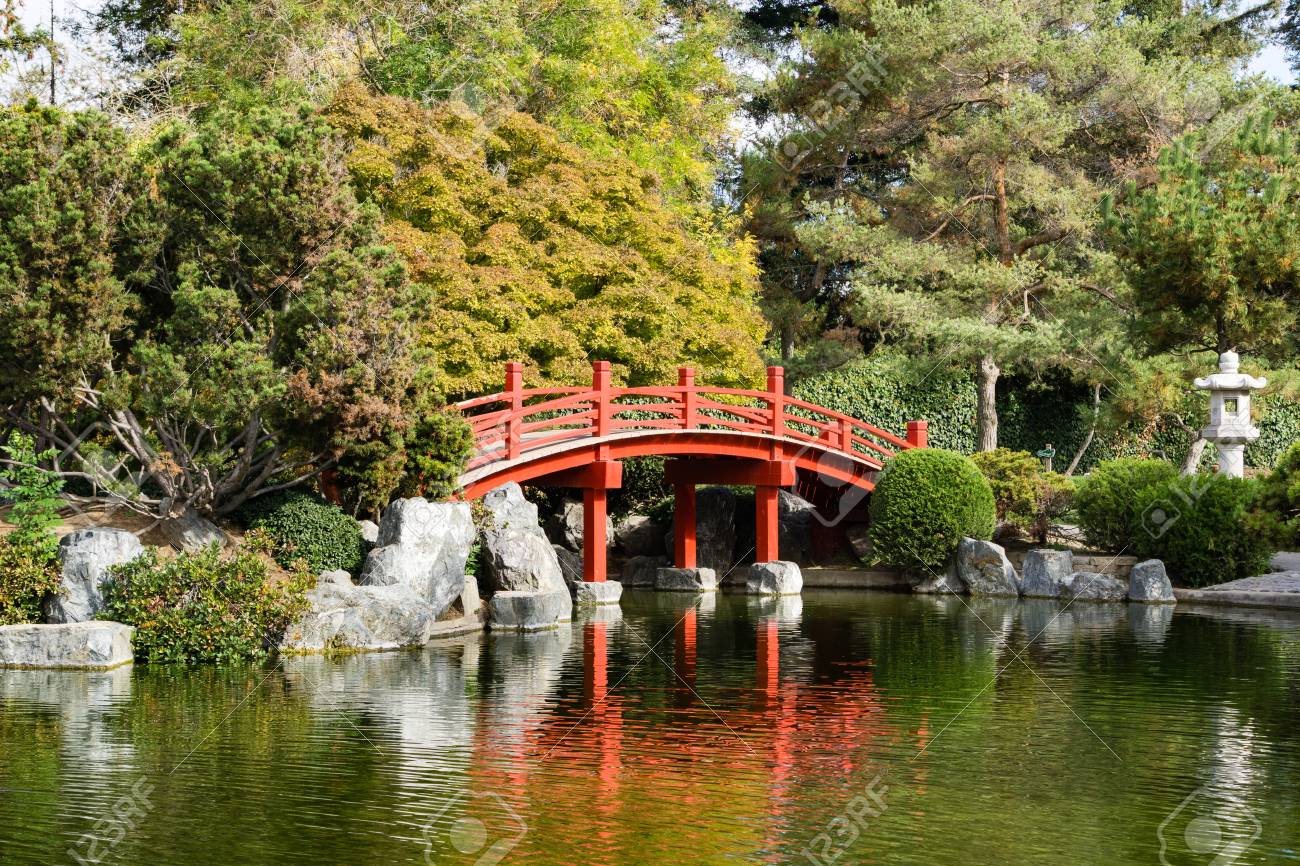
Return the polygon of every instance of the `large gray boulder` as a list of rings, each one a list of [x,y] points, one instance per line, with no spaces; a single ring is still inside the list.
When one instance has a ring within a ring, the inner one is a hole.
[[[755,563],[751,565],[745,591],[754,595],[799,595],[803,586],[802,574],[797,563],[779,560],[769,562]]]
[[[657,591],[682,592],[711,592],[717,590],[717,579],[715,570],[707,568],[686,568],[664,567],[657,570],[654,586]]]
[[[1059,597],[1059,583],[1073,572],[1073,554],[1070,550],[1034,549],[1027,553],[1024,560],[1021,587],[1022,595],[1029,597],[1054,598]]]
[[[715,486],[698,490],[696,496],[696,548],[698,565],[724,575],[730,571],[735,561],[736,552],[735,495],[728,487]],[[665,538],[665,549],[671,551],[673,547],[673,533],[670,529]]]
[[[1003,547],[988,541],[964,537],[959,543],[957,554],[958,575],[972,596],[993,596],[1014,597],[1019,595],[1019,582],[1014,567],[1007,558]]]
[[[465,503],[431,503],[421,498],[397,500],[386,509],[381,520],[376,547],[368,554],[359,583],[369,587],[402,587],[429,606],[435,619],[448,609],[462,591],[466,563],[475,533],[469,505]]]
[[[653,586],[659,569],[670,564],[670,560],[665,556],[634,556],[624,562],[621,583],[626,586]]]
[[[614,537],[618,548],[628,557],[663,555],[665,550],[664,545],[665,527],[644,515],[629,515],[619,522],[614,531]]]
[[[1103,574],[1090,572],[1075,572],[1060,581],[1059,586],[1059,594],[1062,599],[1080,601],[1123,601],[1127,595],[1128,587],[1120,580]]]
[[[813,504],[795,494],[781,489],[778,494],[778,541],[779,553],[783,561],[802,562],[810,561],[812,550],[812,529],[814,524],[816,508]]]
[[[492,629],[529,631],[557,627],[560,623],[569,621],[572,610],[572,603],[568,589],[555,592],[497,591],[489,600],[489,624]]]
[[[224,548],[229,542],[229,537],[217,525],[189,507],[182,507],[175,513],[163,520],[160,525],[160,529],[172,547],[178,550],[189,551],[202,550],[214,544]],[[163,509],[169,509],[171,504],[165,501]]]
[[[496,592],[561,593],[568,599],[568,589],[555,551],[539,524],[536,506],[526,500],[518,483],[511,482],[489,492],[483,499],[489,513],[481,538],[483,563],[490,587]]]
[[[94,528],[75,531],[61,539],[58,550],[61,566],[60,591],[43,600],[43,616],[47,623],[74,623],[92,620],[103,607],[102,588],[111,567],[129,562],[144,553],[144,547],[135,535],[126,530],[107,528]]]
[[[93,621],[58,624],[28,624],[0,626],[0,668],[56,668],[86,670],[100,670],[113,668],[133,662],[131,639],[135,628],[116,622]]]
[[[574,551],[582,551],[584,535],[584,506],[582,502],[570,499],[563,502],[558,512],[549,519],[545,527],[546,533],[552,542]],[[615,532],[612,518],[606,516],[606,540],[607,548],[612,548],[615,542]]]
[[[584,577],[584,565],[582,553],[570,550],[559,544],[553,544],[552,547],[555,553],[565,581],[571,586],[576,582],[581,582]]]
[[[400,585],[343,586],[339,580],[320,580],[316,588],[307,592],[308,611],[287,629],[280,646],[284,652],[315,652],[361,650],[389,650],[426,644],[433,633],[437,617],[431,606],[407,587]]]
[[[1132,568],[1129,576],[1128,597],[1131,601],[1149,603],[1168,603],[1176,601],[1173,590],[1162,560],[1150,559],[1136,564]]]
[[[941,594],[959,595],[967,593],[967,588],[958,573],[955,555],[949,562],[945,570],[938,574],[928,574],[914,587],[913,592],[924,594]]]

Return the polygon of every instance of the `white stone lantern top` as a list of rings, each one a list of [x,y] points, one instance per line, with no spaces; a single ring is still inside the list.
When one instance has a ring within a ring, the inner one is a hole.
[[[1239,372],[1239,354],[1233,351],[1226,351],[1219,356],[1219,372],[1206,377],[1195,378],[1194,384],[1197,388],[1208,390],[1246,391],[1263,388],[1267,385],[1267,379],[1254,377]]]
[[[1195,379],[1194,384],[1197,388],[1210,391],[1211,400],[1209,425],[1201,431],[1201,436],[1216,445],[1219,455],[1219,472],[1235,477],[1241,477],[1244,470],[1244,446],[1259,437],[1259,430],[1251,424],[1251,391],[1264,387],[1267,383],[1266,378],[1257,378],[1239,372],[1239,355],[1232,350],[1221,354],[1219,360],[1219,372],[1209,376]]]

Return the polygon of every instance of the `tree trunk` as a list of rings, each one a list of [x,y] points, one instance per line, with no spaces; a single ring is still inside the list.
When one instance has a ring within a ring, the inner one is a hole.
[[[1078,449],[1065,472],[1065,476],[1071,476],[1094,439],[1099,415],[1101,388],[1100,383],[1095,383],[1093,394],[1093,412],[1091,425],[1084,441]]]
[[[978,451],[990,451],[998,448],[998,422],[996,406],[996,386],[1000,373],[1000,369],[991,355],[984,355],[979,362],[977,419],[978,427]]]
[[[1191,444],[1180,468],[1180,474],[1185,476],[1194,474],[1197,470],[1208,441],[1198,436]]]

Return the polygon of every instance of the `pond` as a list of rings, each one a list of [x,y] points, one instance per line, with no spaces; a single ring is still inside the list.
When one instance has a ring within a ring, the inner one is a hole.
[[[0,863],[11,864],[637,864],[1254,864],[1300,861],[1300,619],[1248,610],[986,601],[821,591],[777,602],[726,594],[702,598],[628,591],[622,608],[547,634],[474,636],[426,650],[335,659],[295,658],[239,669],[125,669],[106,674],[0,671]]]

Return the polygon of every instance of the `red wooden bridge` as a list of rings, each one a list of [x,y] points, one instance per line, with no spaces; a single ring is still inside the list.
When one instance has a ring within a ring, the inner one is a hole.
[[[523,388],[521,363],[506,364],[505,391],[456,403],[472,425],[476,448],[460,481],[462,499],[474,499],[507,482],[582,489],[584,505],[584,580],[603,581],[606,575],[606,520],[608,491],[622,486],[622,458],[652,455],[678,457],[666,463],[666,477],[675,489],[674,562],[680,568],[695,568],[695,486],[699,484],[754,485],[756,493],[756,562],[778,560],[778,490],[795,485],[799,474],[812,475],[831,487],[871,489],[882,462],[902,449],[927,446],[927,422],[909,421],[904,438],[847,415],[784,394],[784,368],[768,367],[766,391],[697,386],[693,369],[682,367],[676,386],[624,388],[612,386],[609,361],[594,362],[591,387]]]

